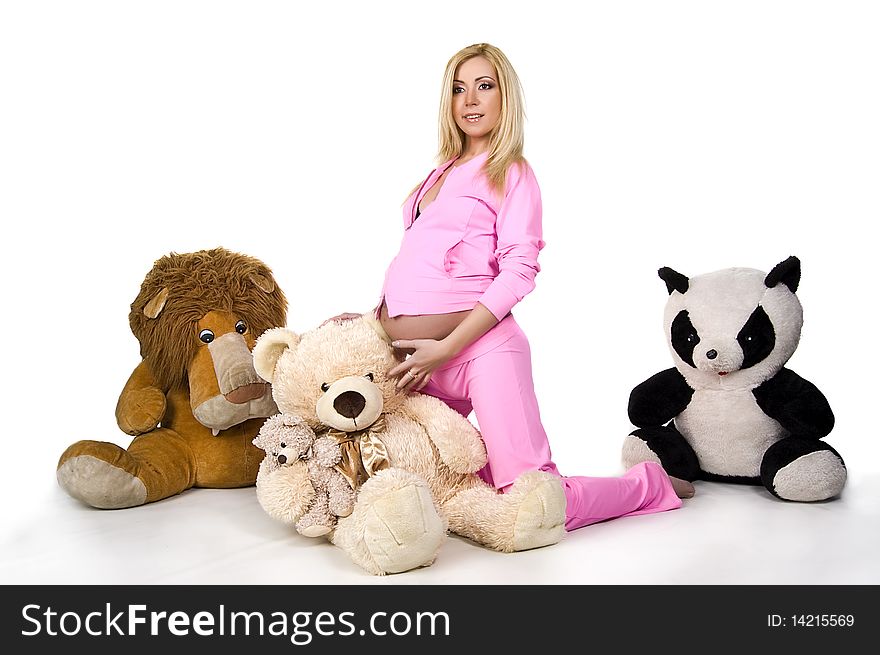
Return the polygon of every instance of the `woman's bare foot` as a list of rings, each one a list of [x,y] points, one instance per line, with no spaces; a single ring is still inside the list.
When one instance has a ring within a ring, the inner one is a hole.
[[[695,490],[694,486],[691,482],[671,476],[669,476],[670,481],[677,496],[682,499],[692,498],[695,494]]]

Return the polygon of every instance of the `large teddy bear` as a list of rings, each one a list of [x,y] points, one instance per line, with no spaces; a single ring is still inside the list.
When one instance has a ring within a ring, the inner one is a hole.
[[[329,538],[366,571],[378,575],[405,571],[432,563],[448,529],[497,551],[512,552],[556,543],[564,534],[565,499],[559,479],[543,472],[527,472],[517,479],[507,494],[500,494],[475,475],[486,463],[486,451],[478,432],[466,419],[434,397],[402,393],[386,372],[400,362],[380,325],[369,315],[360,319],[329,323],[300,336],[287,329],[274,329],[261,336],[254,350],[255,367],[260,376],[272,383],[273,396],[282,413],[300,416],[320,435],[329,434],[340,442],[344,455],[339,468],[359,492],[353,511],[349,517],[341,518]],[[258,481],[257,492],[260,503],[271,516],[294,524],[307,509],[311,496],[306,463],[297,461]]]
[[[128,314],[131,330],[140,343],[141,360],[122,389],[115,412],[120,430],[135,437],[127,450],[108,442],[87,440],[74,443],[61,456],[57,470],[57,481],[70,495],[94,507],[110,509],[131,507],[166,498],[194,486],[221,488],[241,487],[254,484],[263,453],[252,442],[265,418],[277,412],[269,387],[255,372],[251,352],[259,333],[286,323],[286,300],[266,264],[254,258],[219,248],[211,250],[165,256],[157,260],[145,278]]]
[[[846,466],[837,451],[822,440],[832,429],[835,416],[820,389],[785,366],[798,345],[803,319],[801,305],[796,294],[801,274],[800,260],[791,256],[767,273],[747,268],[732,268],[689,278],[665,266],[658,272],[670,292],[664,316],[665,334],[675,366],[656,374],[633,389],[629,404],[630,419],[638,428],[624,441],[623,462],[627,467],[643,461],[657,461],[672,475],[689,480],[706,480],[762,485],[780,499],[805,502],[830,499],[840,493],[846,481]]]

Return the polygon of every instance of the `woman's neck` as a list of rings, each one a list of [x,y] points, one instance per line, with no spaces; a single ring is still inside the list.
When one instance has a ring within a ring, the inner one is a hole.
[[[488,142],[484,143],[470,144],[465,144],[462,154],[458,158],[456,163],[459,164],[464,163],[487,152],[488,150]]]
[[[487,152],[490,144],[488,138],[475,140],[467,137],[464,144],[463,151],[459,158],[460,163],[461,162],[467,161]]]

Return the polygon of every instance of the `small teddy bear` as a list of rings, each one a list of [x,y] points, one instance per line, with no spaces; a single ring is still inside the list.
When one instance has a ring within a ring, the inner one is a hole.
[[[271,472],[305,466],[308,472],[308,480],[304,481],[303,486],[310,484],[311,489],[305,488],[300,491],[305,506],[287,509],[295,515],[302,515],[294,524],[298,532],[307,537],[318,537],[328,534],[336,527],[337,517],[346,517],[354,510],[355,492],[341,473],[334,468],[340,461],[342,456],[340,446],[333,437],[325,436],[318,438],[309,425],[298,416],[287,414],[277,414],[266,420],[253,443],[267,453],[260,466],[257,478],[258,499],[264,508],[276,508],[270,514],[285,522],[286,516],[276,515],[278,506],[274,499],[266,498],[267,485],[262,484]]]

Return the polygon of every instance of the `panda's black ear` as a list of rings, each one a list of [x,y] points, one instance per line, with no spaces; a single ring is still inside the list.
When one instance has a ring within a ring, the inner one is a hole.
[[[686,293],[689,287],[689,279],[682,274],[668,267],[663,267],[658,270],[658,275],[666,284],[668,292],[671,295],[673,291],[678,291],[682,294]]]
[[[791,256],[775,266],[765,279],[765,284],[768,288],[772,288],[781,282],[787,286],[792,293],[796,292],[800,281],[801,271],[800,261],[796,256]]]

